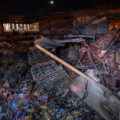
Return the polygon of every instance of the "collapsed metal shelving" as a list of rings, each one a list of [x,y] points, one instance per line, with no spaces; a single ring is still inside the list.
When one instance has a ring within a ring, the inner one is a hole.
[[[31,66],[31,73],[34,81],[35,81],[39,84],[43,86],[47,86],[51,88],[59,88],[64,86],[67,85],[68,80],[69,82],[69,77],[62,67],[62,66],[55,64],[57,63],[50,58],[50,57],[45,54],[41,52],[37,49],[35,48],[34,50],[29,52],[29,63]]]

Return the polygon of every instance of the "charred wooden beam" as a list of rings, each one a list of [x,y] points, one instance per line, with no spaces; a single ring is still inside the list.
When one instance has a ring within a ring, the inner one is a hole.
[[[40,44],[45,47],[48,48],[58,47],[62,47],[65,46],[66,43],[78,43],[86,41],[85,40],[81,38],[71,39],[62,40],[54,39],[52,40],[45,37],[41,36],[41,38],[36,40],[36,43]]]

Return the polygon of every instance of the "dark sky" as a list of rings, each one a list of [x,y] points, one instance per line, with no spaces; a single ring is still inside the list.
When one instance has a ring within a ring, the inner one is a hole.
[[[49,4],[49,0],[0,0],[0,13],[4,14],[8,14],[23,15],[32,15],[46,12],[61,11],[70,10],[81,9],[92,8],[102,5],[112,4],[116,5],[120,5],[120,0],[55,0],[55,4],[54,6],[50,6]]]

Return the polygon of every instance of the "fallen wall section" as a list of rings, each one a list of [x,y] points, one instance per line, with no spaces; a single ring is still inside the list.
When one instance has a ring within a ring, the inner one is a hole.
[[[120,120],[120,100],[115,96],[113,94],[110,90],[99,84],[98,84],[95,82],[88,81],[88,80],[80,76],[81,77],[77,77],[71,85],[71,89],[82,99],[84,99],[85,102],[95,110],[102,116],[107,120]],[[88,73],[87,73],[87,74],[91,75]]]

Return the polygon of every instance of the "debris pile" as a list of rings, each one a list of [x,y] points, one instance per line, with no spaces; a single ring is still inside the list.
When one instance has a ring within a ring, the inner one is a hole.
[[[77,78],[72,84],[70,79],[73,77],[69,75],[64,68],[52,59],[38,50],[39,49],[34,49],[28,53],[28,56],[25,56],[26,59],[18,53],[16,57],[10,57],[2,56],[0,62],[1,67],[0,70],[0,119],[3,120],[49,120],[92,120],[90,119],[99,120],[103,119],[93,110],[86,105],[82,100],[86,99],[88,103],[96,103],[97,106],[100,99],[102,101],[100,105],[103,107],[102,112],[105,111],[109,112],[110,109],[113,113],[112,105],[115,108],[116,105],[119,105],[119,100],[115,97],[110,97],[114,95],[109,91],[104,94],[104,88],[100,89],[97,85],[98,82],[101,83],[108,88],[114,89],[119,96],[120,88],[120,74],[119,76],[120,68],[120,64],[119,60],[120,56],[120,50],[119,46],[120,44],[119,40],[120,36],[120,32],[118,28],[110,31],[105,35],[97,41],[91,44],[84,39],[72,39],[68,41],[64,40],[61,42],[54,39],[54,45],[48,40],[50,43],[46,46],[51,47],[55,49],[57,46],[62,47],[69,43],[69,44],[73,43],[69,48],[69,54],[63,53],[69,55],[65,59],[71,63],[83,72],[88,74],[96,81],[94,84],[90,83],[86,80],[86,81],[80,77],[81,78]],[[105,103],[108,97],[115,99],[113,103],[109,108],[109,103]],[[94,97],[98,99],[95,102],[91,100],[93,93],[95,94]],[[28,51],[28,46],[25,51],[24,50],[22,55]],[[78,97],[73,93],[78,91]],[[97,89],[98,94],[92,89]],[[42,41],[45,46],[46,42]],[[71,85],[72,89],[69,89],[70,85]],[[82,95],[80,99],[80,91]],[[86,98],[88,95],[90,99]],[[74,45],[77,43],[76,48]],[[72,72],[68,73],[72,75]],[[101,97],[103,94],[103,100]],[[79,55],[79,60],[77,59]],[[98,95],[100,97],[95,97]],[[6,52],[7,54],[10,55],[10,54]],[[3,44],[6,45],[6,43]],[[107,111],[106,109],[107,105]]]
[[[100,79],[100,82],[104,85],[108,87],[120,87],[119,73],[120,71],[119,67],[120,65],[118,61],[119,57],[119,49],[120,41],[119,43],[120,35],[120,30],[118,29],[115,29],[108,31],[105,35],[98,40],[92,43],[88,43],[86,40],[86,42],[82,42],[82,44],[79,51],[80,51],[79,54],[80,52],[78,63],[76,65],[77,68],[81,70],[85,71],[89,69],[95,69]]]
[[[58,119],[69,120],[75,120],[73,119],[80,120],[87,120],[91,119],[102,120],[95,111],[91,110],[86,104],[81,102],[80,99],[67,89],[61,92],[55,93],[57,92],[47,88],[40,88],[36,85],[34,89],[33,88],[31,93],[31,87],[27,87],[29,84],[26,83],[22,86],[21,84],[20,88],[22,88],[18,91],[17,92],[19,93],[13,93],[12,89],[8,90],[6,89],[3,93],[4,107],[2,104],[1,107],[1,117],[5,116],[4,119],[17,120],[22,120],[20,119],[29,120],[33,120],[31,119],[38,120],[40,119],[45,120],[54,120]],[[7,100],[9,101],[5,101],[5,99]]]
[[[27,36],[19,35],[13,36],[9,35],[11,36],[8,35],[7,36],[6,34],[4,39],[0,38],[0,53],[4,54],[5,55],[9,55],[7,54],[12,55],[14,55],[12,56],[16,55],[16,52],[23,53],[24,52],[28,52],[29,48],[31,48],[35,45],[33,44],[34,36],[33,35],[29,36],[31,35]]]
[[[102,118],[93,110],[89,107],[82,101],[70,90],[68,86],[64,85],[65,86],[61,85],[63,89],[59,89],[58,91],[50,86],[41,86],[41,81],[40,83],[36,81],[32,78],[31,72],[32,70],[35,66],[31,68],[26,61],[22,61],[17,59],[5,58],[8,61],[3,61],[4,57],[3,56],[1,62],[2,68],[1,66],[1,71],[3,70],[3,72],[1,72],[0,86],[0,119],[3,120],[41,120],[89,120],[93,119],[98,120],[102,120]],[[47,65],[51,64],[50,68],[52,66],[58,67],[55,70],[58,68],[58,71],[62,71],[62,74],[64,74],[63,78],[67,78],[67,82],[69,78],[68,76],[63,69],[52,60],[49,59],[50,63],[46,62]],[[30,62],[30,58],[28,63],[33,63],[31,62]],[[53,68],[52,71],[56,72]],[[39,66],[39,67],[41,71],[41,66]]]

